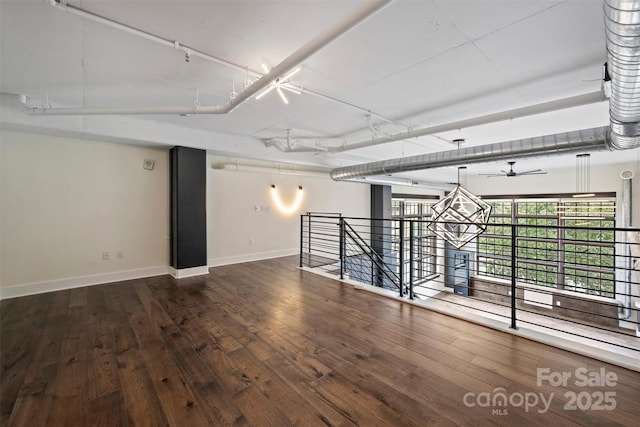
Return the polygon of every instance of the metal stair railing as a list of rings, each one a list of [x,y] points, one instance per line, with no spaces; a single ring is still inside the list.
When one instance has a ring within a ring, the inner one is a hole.
[[[400,280],[400,276],[394,271],[391,268],[381,255],[375,251],[349,223],[342,219],[345,237],[348,236],[360,250],[362,255],[365,255],[371,262],[373,271],[373,266],[391,282],[396,288],[401,289]],[[346,259],[346,251],[343,249],[343,255]],[[371,274],[371,279],[373,283],[374,274]],[[344,258],[342,263],[344,266]]]

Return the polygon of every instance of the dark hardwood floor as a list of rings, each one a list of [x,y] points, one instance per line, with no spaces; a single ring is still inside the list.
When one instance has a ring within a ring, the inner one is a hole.
[[[164,276],[6,300],[1,302],[0,342],[2,371],[0,400],[1,426],[117,426],[121,425],[180,426],[323,426],[530,425],[553,426],[576,425],[640,425],[640,373],[628,370],[389,299],[296,269],[297,257],[212,268],[208,276],[178,280]],[[547,369],[552,378],[565,372],[570,374],[566,385],[554,386],[545,380],[538,384],[537,368]],[[500,406],[499,393],[507,397],[506,406]],[[593,382],[581,387],[582,374]],[[605,378],[609,384],[595,384]]]

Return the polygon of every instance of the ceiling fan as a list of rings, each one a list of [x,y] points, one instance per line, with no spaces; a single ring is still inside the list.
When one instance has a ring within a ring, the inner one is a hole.
[[[540,169],[531,170],[522,172],[515,172],[513,168],[516,162],[514,161],[510,161],[506,163],[508,163],[510,167],[509,171],[501,170],[502,174],[481,174],[488,177],[498,177],[502,176],[511,177],[516,177],[524,175],[531,175],[548,174]]]

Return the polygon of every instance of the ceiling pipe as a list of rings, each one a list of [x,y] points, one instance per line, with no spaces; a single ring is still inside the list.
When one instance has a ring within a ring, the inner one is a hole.
[[[504,142],[431,153],[333,169],[330,174],[332,179],[340,181],[353,178],[412,171],[434,168],[503,160],[508,160],[542,154],[565,154],[589,151],[608,150],[607,127],[596,128]]]
[[[544,113],[586,105],[601,102],[607,100],[603,92],[601,90],[567,98],[561,99],[490,114],[482,116],[424,128],[411,130],[393,135],[373,138],[350,144],[329,148],[329,152],[342,152],[356,149],[365,148],[386,143],[426,136],[449,131],[519,118]]]
[[[333,153],[342,152],[369,147],[402,140],[406,140],[464,128],[499,122],[533,115],[582,106],[605,101],[606,98],[602,90],[560,99],[490,114],[482,116],[419,129],[411,130],[397,134],[372,138],[359,142],[330,147],[315,145],[315,151],[321,151]],[[270,139],[271,144],[264,143],[269,146],[274,146],[284,152],[309,151],[309,145],[303,150],[290,149],[284,146],[273,144],[278,139]]]
[[[266,147],[275,147],[281,151],[286,152],[309,152],[326,151],[328,149],[310,141],[305,141],[298,138],[292,139],[291,134],[291,129],[287,129],[286,141],[285,139],[284,141],[275,139],[263,140]]]
[[[640,0],[605,0],[604,5],[606,43],[608,60],[607,69],[610,79],[610,126],[525,139],[415,156],[334,169],[330,176],[335,180],[343,180],[355,177],[421,170],[425,169],[519,158],[537,155],[554,155],[593,151],[631,149],[640,147]]]
[[[183,44],[176,40],[172,40],[147,32],[117,21],[98,15],[75,6],[67,4],[66,0],[46,0],[47,3],[57,9],[102,24],[145,39],[183,52],[189,56],[194,56],[245,72],[248,72],[255,77],[260,77],[264,73],[259,73],[241,65],[223,59]]]
[[[312,152],[310,153],[326,152],[327,148],[310,141],[304,141],[297,139],[290,141],[281,140],[273,139],[262,140],[266,147],[274,147],[282,152],[291,153],[295,153]]]
[[[284,175],[302,176],[327,177],[328,173],[327,172],[299,169],[295,169],[295,166],[283,166],[279,164],[276,166],[257,166],[241,164],[237,162],[235,163],[215,163],[211,165],[212,169],[221,171],[240,172],[247,172],[260,173]]]
[[[33,115],[128,115],[151,114],[176,114],[180,115],[199,114],[225,114],[229,113],[280,77],[291,71],[312,55],[393,1],[394,0],[370,0],[362,3],[350,13],[325,30],[281,62],[227,103],[222,105],[210,106],[195,105],[190,107],[110,108],[65,108],[31,107],[24,103],[23,110],[27,113]],[[85,12],[68,5],[61,0],[49,0],[50,4],[83,16],[92,15],[90,19],[99,20],[110,25],[115,25],[119,28],[157,42],[156,36],[123,24]],[[159,38],[161,42],[166,44],[168,40]]]
[[[366,176],[368,177],[351,178],[344,180],[351,182],[370,184],[417,187],[448,191],[453,190],[456,186],[456,184],[450,183],[419,180],[406,178],[387,176]]]

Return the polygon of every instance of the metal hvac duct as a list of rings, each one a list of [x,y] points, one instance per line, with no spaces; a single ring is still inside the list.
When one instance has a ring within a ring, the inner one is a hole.
[[[331,171],[331,177],[335,180],[344,180],[361,177],[419,170],[424,169],[511,159],[530,156],[538,154],[565,154],[589,151],[600,151],[608,149],[607,137],[608,127],[590,129],[491,144],[464,148],[394,159],[347,167],[338,168]]]
[[[604,5],[606,42],[608,60],[607,67],[611,80],[610,111],[611,135],[611,145],[618,150],[639,147],[640,132],[640,0],[605,0]]]
[[[360,177],[458,165],[519,158],[540,155],[564,154],[611,149],[630,149],[640,147],[640,0],[605,0],[604,5],[606,40],[611,91],[610,100],[610,127],[598,128],[505,142],[434,153],[338,168],[331,171],[331,177],[335,180],[343,180]]]

